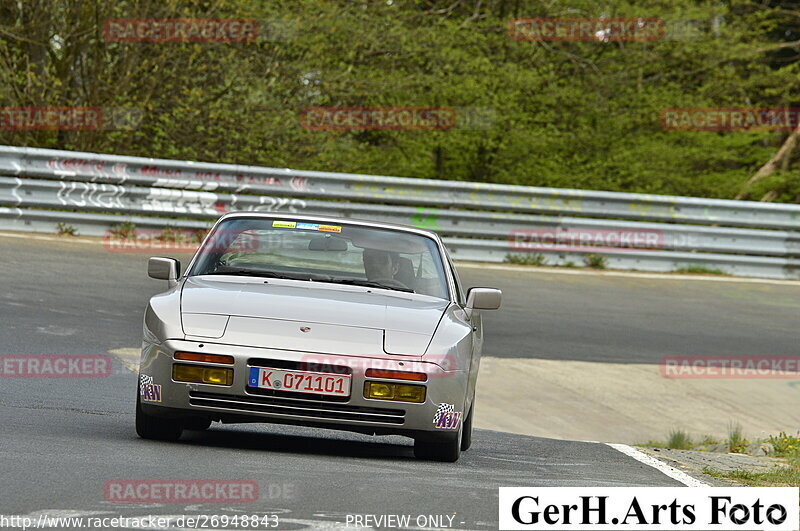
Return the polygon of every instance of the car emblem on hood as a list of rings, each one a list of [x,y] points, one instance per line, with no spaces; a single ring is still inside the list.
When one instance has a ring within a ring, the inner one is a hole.
[[[310,327],[302,326],[304,327],[300,327],[300,331],[304,333],[306,333],[310,331],[311,329]]]

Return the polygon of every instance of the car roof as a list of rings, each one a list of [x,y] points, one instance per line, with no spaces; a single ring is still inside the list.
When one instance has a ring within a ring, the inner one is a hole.
[[[228,219],[237,218],[258,218],[278,220],[324,222],[324,223],[356,225],[360,226],[378,228],[414,233],[429,237],[440,243],[442,242],[438,234],[432,231],[408,225],[390,223],[354,218],[347,218],[331,216],[288,213],[276,212],[264,212],[243,211],[228,213],[219,218],[218,222]]]

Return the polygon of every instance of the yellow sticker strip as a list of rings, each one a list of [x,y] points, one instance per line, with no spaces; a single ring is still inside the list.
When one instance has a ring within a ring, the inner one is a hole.
[[[273,221],[272,227],[275,228],[295,228],[296,226],[296,222],[292,221],[279,221],[275,220],[277,221]]]
[[[342,231],[342,227],[340,226],[326,225],[319,225],[318,229],[319,231],[330,232],[339,233]]]

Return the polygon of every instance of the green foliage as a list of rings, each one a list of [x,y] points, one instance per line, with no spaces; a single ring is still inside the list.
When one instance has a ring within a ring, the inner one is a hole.
[[[507,254],[504,259],[504,263],[508,263],[524,265],[531,265],[540,266],[545,265],[546,260],[544,255],[540,253],[532,253],[528,254]]]
[[[689,265],[691,266],[680,267],[672,271],[676,273],[693,274],[720,275],[726,275],[727,273],[720,269],[716,268],[711,268],[706,266],[696,265]]]
[[[584,256],[583,260],[586,266],[591,268],[598,269],[605,269],[607,266],[607,260],[604,256],[599,254],[589,253]]]
[[[774,202],[789,202],[800,203],[800,168],[789,171],[779,171],[769,176],[753,185],[749,192],[748,197],[757,198],[761,198],[765,197]]]
[[[728,427],[728,437],[727,441],[730,454],[731,453],[743,453],[749,441],[745,439],[742,433],[741,425],[737,423],[731,423]]]
[[[688,0],[606,1],[574,0],[567,12],[540,2],[497,0],[403,2],[324,0],[283,2],[180,0],[122,0],[118,2],[49,1],[0,4],[0,106],[90,106],[133,109],[141,121],[98,131],[0,130],[0,143],[120,154],[254,164],[270,166],[529,185],[731,198],[787,137],[784,131],[721,132],[665,131],[661,125],[661,110],[679,107],[795,107],[800,80],[800,56],[794,47],[780,46],[799,15],[774,3],[742,0],[732,3]],[[105,42],[103,20],[127,17],[150,18],[247,18],[266,21],[266,36],[253,43],[167,43]],[[511,18],[545,16],[601,17],[656,16],[669,22],[666,38],[647,42],[537,42],[512,40],[506,29]],[[456,128],[443,130],[316,131],[302,128],[299,111],[308,106],[357,107],[452,107],[462,119]],[[754,187],[751,196],[798,202],[800,169],[794,165]],[[485,123],[464,126],[464,118],[472,112],[485,116]]]
[[[719,444],[719,440],[715,437],[711,435],[705,435],[698,443],[698,445],[704,446],[708,446],[712,445]]]
[[[78,230],[73,226],[63,222],[59,222],[57,225],[57,234],[59,235],[78,236]]]
[[[135,239],[136,235],[136,228],[134,223],[130,222],[123,222],[114,226],[108,231],[110,235],[120,239],[128,240],[129,239]]]
[[[772,455],[784,457],[792,457],[800,459],[800,432],[796,435],[788,435],[785,431],[781,431],[777,436],[771,436],[765,441],[773,445],[773,450]]]
[[[681,449],[686,450],[691,449],[694,445],[688,433],[682,430],[676,430],[678,429],[670,431],[668,439],[666,443],[666,447],[672,449]]]
[[[792,459],[788,461],[787,466],[778,466],[765,472],[759,472],[744,470],[722,471],[704,466],[703,473],[716,478],[730,479],[748,486],[796,486],[800,485],[800,460],[796,459]]]

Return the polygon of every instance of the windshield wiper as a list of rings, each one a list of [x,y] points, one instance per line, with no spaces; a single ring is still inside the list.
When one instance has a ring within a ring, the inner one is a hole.
[[[310,280],[306,278],[281,274],[270,271],[263,271],[223,266],[217,268],[213,271],[202,273],[205,275],[233,275],[248,276],[272,278],[295,280]]]
[[[354,285],[368,287],[372,287],[403,292],[414,293],[414,290],[409,288],[396,285],[385,284],[381,282],[366,280],[347,278],[333,278],[324,282],[338,283],[341,284]]]

